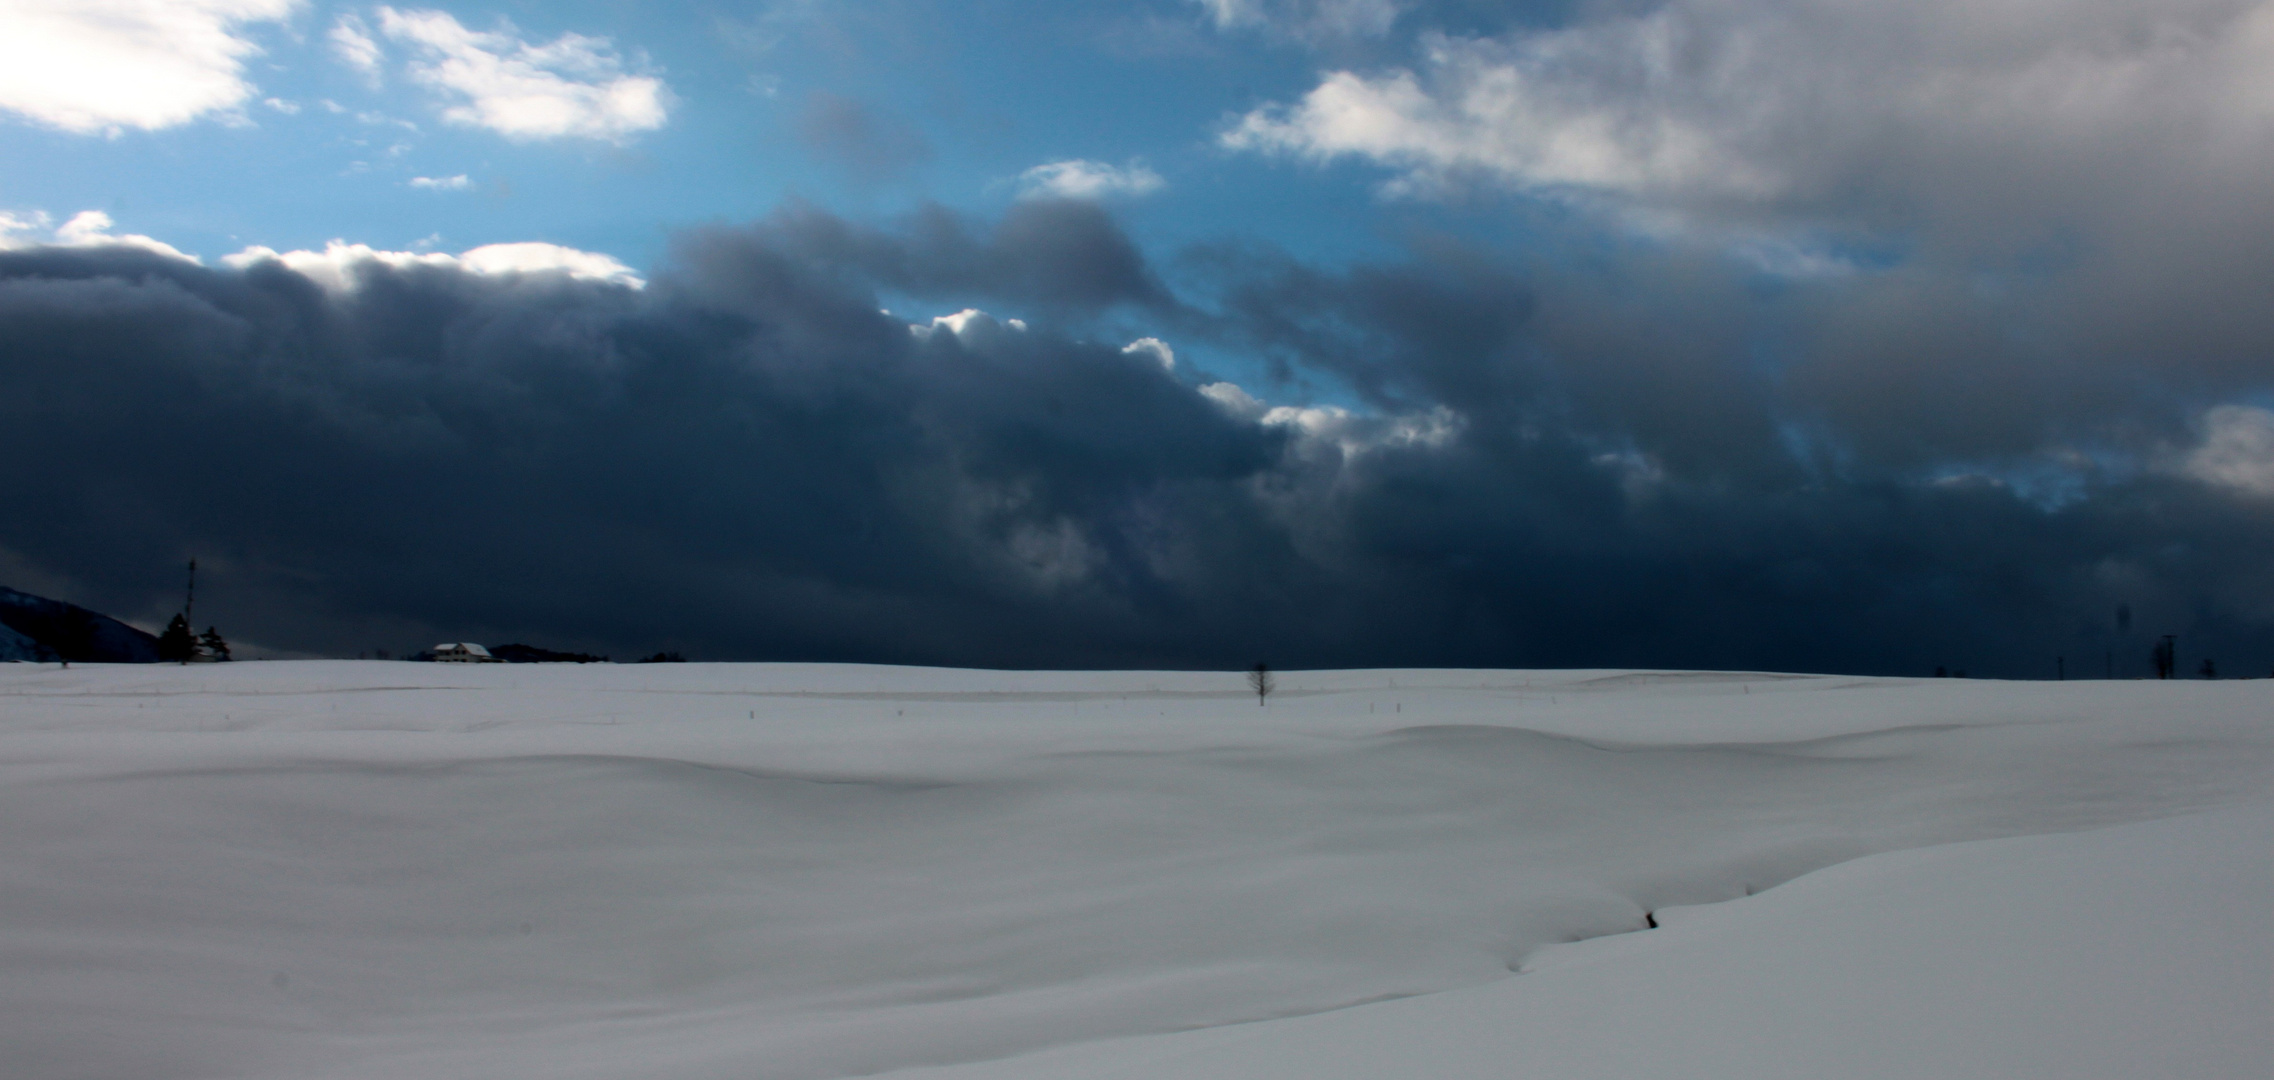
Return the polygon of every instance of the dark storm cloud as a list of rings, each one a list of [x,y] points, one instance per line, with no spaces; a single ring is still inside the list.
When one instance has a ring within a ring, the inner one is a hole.
[[[2274,358],[2237,347],[2274,339],[2274,316],[2234,304],[2230,280],[2134,295],[2105,288],[2113,269],[1950,279],[1912,269],[1792,280],[1715,252],[1660,244],[1574,257],[1547,226],[1533,244],[1551,254],[1519,266],[1434,238],[1401,262],[1326,270],[1256,250],[1206,249],[1189,260],[1217,297],[1217,333],[1296,372],[1333,371],[1386,413],[1447,406],[1467,420],[1457,446],[1433,455],[1376,455],[1343,475],[1364,497],[1347,501],[1334,525],[1375,571],[1426,566],[1404,595],[1462,606],[1424,622],[1467,620],[1475,637],[1564,663],[1686,663],[1847,669],[2051,673],[2055,656],[2137,671],[2144,644],[2114,640],[2109,616],[2118,604],[2152,605],[2152,623],[2253,672],[2267,661],[2274,593],[2259,556],[2274,526],[2274,439],[2256,409],[2241,484],[2200,483],[2207,403],[2261,399],[2274,384]],[[2170,327],[2160,351],[2142,327]]]
[[[1954,311],[1893,292],[1830,284],[1769,290],[1727,262],[1663,252],[1598,273],[1547,274],[1434,242],[1401,261],[1325,271],[1255,250],[1194,252],[1181,300],[1096,207],[1041,201],[984,226],[935,210],[881,230],[799,207],[752,226],[689,232],[644,291],[550,274],[479,275],[451,266],[362,264],[353,289],[329,289],[273,260],[215,270],[125,247],[0,251],[0,453],[0,563],[75,587],[68,599],[129,616],[163,617],[191,553],[209,570],[205,612],[239,638],[332,653],[472,637],[632,655],[671,647],[702,658],[816,658],[1014,665],[1625,665],[2044,674],[2065,654],[2074,673],[2143,666],[2148,633],[2175,632],[2237,672],[2274,660],[2274,575],[2261,566],[2274,504],[2185,474],[2196,414],[2185,395],[2071,393],[1956,405],[1953,420],[1872,430],[1856,403],[1877,396],[1899,415],[1964,391],[1966,366],[1929,351],[1911,387],[1823,348],[1946,349],[1995,368],[2044,345],[1967,326],[1870,331],[1872,305]],[[1278,412],[1085,331],[1110,310],[1355,386],[1369,409]],[[2015,463],[2065,429],[2098,431],[2134,465],[2075,465],[2034,489]],[[880,313],[884,294],[1052,315],[1024,329],[977,314],[950,325]],[[2084,385],[2113,381],[2117,362],[2092,352],[2075,361]],[[2129,639],[2110,625],[2119,602],[2140,613]],[[2238,483],[2256,483],[2247,422]]]
[[[365,266],[356,289],[334,296],[276,262],[216,271],[124,248],[0,254],[0,354],[7,358],[7,452],[35,465],[15,472],[5,547],[80,580],[109,582],[104,603],[139,612],[193,549],[214,569],[216,595],[241,590],[241,636],[341,649],[372,635],[455,628],[616,648],[674,644],[701,654],[1110,661],[1114,649],[1151,647],[1152,629],[1122,625],[1182,601],[1149,570],[1189,558],[1188,506],[1211,507],[1276,457],[1280,434],[1233,418],[1141,355],[979,320],[919,336],[834,268],[777,249],[775,230],[690,235],[680,265],[643,292],[549,275],[482,277],[450,268]]]
[[[862,227],[811,206],[788,206],[746,236],[761,237],[764,248],[798,260],[812,270],[852,276],[858,283],[931,299],[991,300],[1072,313],[1092,312],[1122,304],[1167,311],[1177,306],[1135,245],[1097,204],[1081,200],[1033,199],[1016,202],[993,227],[982,232],[961,216],[935,205],[921,209],[891,230]],[[699,259],[708,248],[698,240],[691,251]]]

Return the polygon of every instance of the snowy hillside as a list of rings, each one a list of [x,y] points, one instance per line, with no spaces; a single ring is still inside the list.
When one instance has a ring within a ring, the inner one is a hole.
[[[158,638],[123,622],[73,604],[0,587],[0,661],[51,661],[60,660],[119,663],[153,663],[159,660]]]
[[[0,1048],[17,1078],[828,1078],[902,1070],[936,1080],[1063,1077],[2240,1076],[2274,1072],[2274,682],[2009,683],[1633,672],[1293,671],[1263,709],[1234,673],[1010,673],[846,666],[676,665],[480,668],[347,661],[205,667],[0,667]]]
[[[52,662],[60,659],[54,650],[34,639],[15,630],[4,622],[0,622],[0,662]]]

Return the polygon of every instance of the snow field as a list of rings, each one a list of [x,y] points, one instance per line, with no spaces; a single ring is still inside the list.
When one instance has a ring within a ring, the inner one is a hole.
[[[2264,814],[2274,796],[2274,683],[1994,683],[1684,673],[1423,671],[1285,673],[1268,709],[1245,693],[1239,673],[1006,673],[825,665],[447,666],[356,662],[240,663],[216,667],[0,667],[0,1048],[14,1077],[780,1077],[786,1080],[949,1066],[947,1075],[978,1077],[1387,1075],[1332,1033],[1354,1031],[1401,1055],[1416,1075],[1479,1076],[1522,1049],[1526,1075],[1803,1075],[1850,1050],[1859,1062],[1903,1061],[1866,1051],[1872,1010],[1917,1017],[1920,1070],[1815,1075],[2149,1075],[2028,1071],[2044,1039],[2016,1035],[2012,1067],[1936,1072],[1969,1053],[1908,994],[1973,1016],[2030,988],[2119,997],[2073,1001],[2079,1047],[2101,1040],[2155,1048],[2193,1016],[2199,1064],[2270,1061],[2262,1043],[2239,1042],[2187,979],[2249,1007],[2261,980],[2223,983],[2214,959],[2265,956],[2267,891],[2209,887],[2219,875],[2265,873]],[[2125,1000],[2072,970],[2157,971],[2154,1000],[2184,1003],[2137,1033],[2092,1011]],[[1823,992],[1863,969],[1902,971],[1880,999]],[[1972,932],[1973,968],[1932,968],[1935,952]],[[2177,922],[2220,937],[2166,935],[2155,911],[2204,910]],[[2100,892],[2077,883],[2129,872],[2141,887]],[[2023,933],[1998,913],[2041,909],[2039,929]],[[1695,1044],[1695,1070],[1652,1071]],[[2199,815],[2087,836],[2039,836]],[[1753,1072],[1714,1071],[1716,1060],[1764,1064]],[[2026,855],[2044,872],[1999,876]]]

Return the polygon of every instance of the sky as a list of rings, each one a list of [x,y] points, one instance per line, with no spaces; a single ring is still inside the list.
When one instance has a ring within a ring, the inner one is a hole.
[[[347,655],[464,639],[631,655],[1053,667],[1650,666],[2038,677],[2144,673],[2153,640],[2174,633],[2184,670],[2274,671],[2274,9],[2260,0],[1639,0],[1527,4],[1330,0],[363,5],[296,0],[0,0],[0,454],[0,582],[157,626],[177,609],[183,563],[200,560],[200,620],[275,655]]]

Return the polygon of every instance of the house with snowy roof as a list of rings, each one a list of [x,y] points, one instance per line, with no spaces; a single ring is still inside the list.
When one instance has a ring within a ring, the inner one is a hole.
[[[441,643],[432,648],[433,659],[437,662],[466,663],[503,663],[501,659],[492,655],[483,645],[472,643]]]

